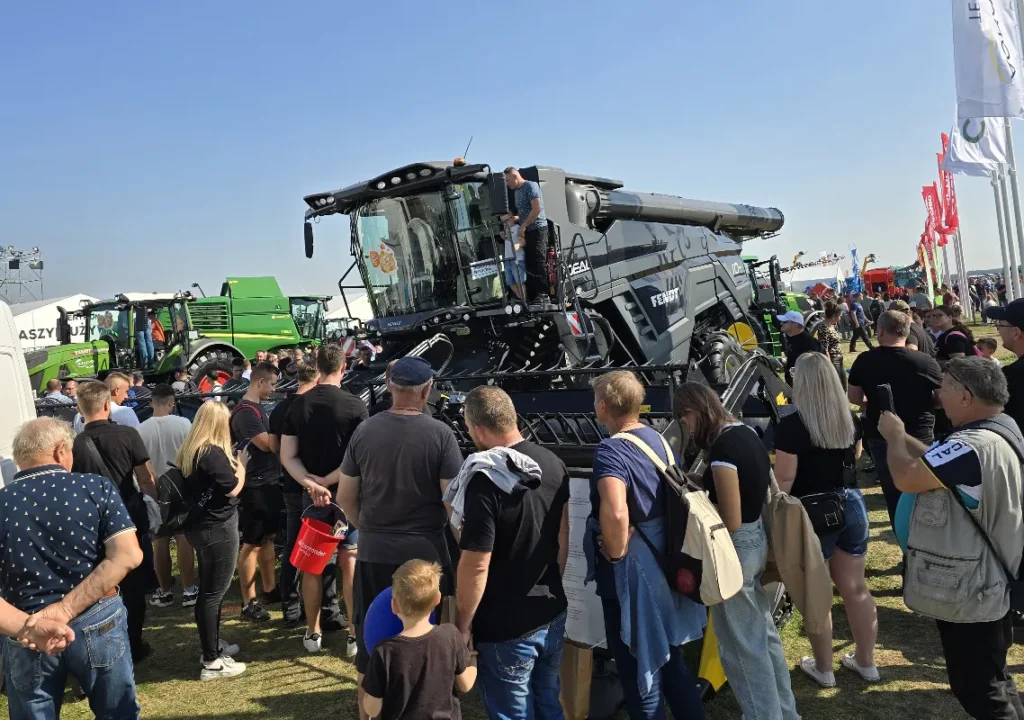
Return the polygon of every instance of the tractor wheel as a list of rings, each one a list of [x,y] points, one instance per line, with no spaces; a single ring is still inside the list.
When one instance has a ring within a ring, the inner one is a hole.
[[[734,338],[746,352],[752,352],[760,346],[767,354],[771,354],[771,338],[763,322],[745,312],[743,319],[733,323],[726,328],[726,332]]]
[[[814,338],[818,338],[818,334],[824,322],[824,313],[821,311],[815,311],[805,315],[805,327],[808,333]]]
[[[232,361],[236,355],[228,350],[214,348],[201,353],[192,359],[187,368],[193,383],[199,393],[207,393],[212,391],[213,385],[207,377],[210,371],[216,371],[221,385],[225,383],[232,378]]]
[[[711,335],[705,346],[705,357],[701,364],[701,369],[708,381],[715,384],[728,384],[732,379],[737,371],[747,358],[747,353],[736,339],[726,332],[720,331]]]

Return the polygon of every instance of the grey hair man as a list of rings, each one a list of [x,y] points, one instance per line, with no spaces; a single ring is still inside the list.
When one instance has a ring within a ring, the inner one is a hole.
[[[0,573],[5,579],[4,596],[18,611],[71,627],[58,635],[67,648],[57,657],[40,656],[33,650],[9,642],[4,654],[10,717],[58,717],[68,673],[78,680],[89,699],[91,710],[96,717],[139,718],[132,662],[129,652],[114,653],[97,663],[96,649],[128,646],[126,609],[116,587],[143,559],[132,521],[114,484],[100,475],[71,472],[73,436],[68,425],[51,418],[38,418],[22,426],[13,442],[13,456],[20,469],[15,482],[0,490],[0,536],[5,546],[21,549],[0,556]]]
[[[904,543],[911,537],[915,546],[907,556],[904,602],[912,610],[936,619],[952,693],[971,717],[1024,717],[1024,709],[1006,662],[1006,653],[1013,640],[1009,577],[1017,577],[1024,547],[1024,466],[1024,439],[1015,421],[1001,411],[1008,398],[1006,379],[998,366],[981,357],[952,358],[946,366],[939,397],[954,432],[930,447],[908,435],[899,416],[884,412],[878,427],[887,442],[889,468],[898,491],[916,494]]]

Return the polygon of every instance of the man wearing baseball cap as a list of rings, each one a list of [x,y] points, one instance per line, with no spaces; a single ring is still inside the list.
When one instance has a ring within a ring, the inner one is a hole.
[[[909,331],[905,347],[909,350],[916,350],[934,356],[934,343],[923,326],[914,321],[914,316],[910,305],[906,302],[902,300],[894,300],[889,309],[905,313],[911,320]]]
[[[1024,299],[1017,299],[1004,306],[994,306],[985,310],[985,317],[993,321],[1004,347],[1014,353],[1020,358],[1024,357]],[[1009,393],[1009,400],[1003,411],[1015,420],[1024,429],[1024,362],[1019,359],[1003,367],[1003,371],[1006,377]]]
[[[404,562],[415,559],[438,563],[442,568],[441,595],[454,595],[453,563],[448,550],[447,513],[442,498],[447,485],[458,475],[463,458],[453,429],[423,412],[432,389],[434,373],[429,363],[421,357],[402,357],[391,366],[388,387],[394,399],[390,408],[365,420],[353,434],[342,463],[336,501],[360,533],[355,572],[353,619],[358,646],[355,664],[359,678],[359,704],[362,708],[362,676],[366,673],[372,648],[366,647],[363,639],[364,621],[371,602],[392,583],[392,576]]]
[[[821,344],[806,331],[804,316],[798,311],[789,311],[775,317],[780,322],[782,332],[786,336],[785,347],[786,360],[785,365],[785,372],[787,381],[792,383],[792,369],[800,355],[809,352],[822,352]]]

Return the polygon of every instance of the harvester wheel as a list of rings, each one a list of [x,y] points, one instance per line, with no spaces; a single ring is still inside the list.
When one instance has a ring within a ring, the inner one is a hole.
[[[720,384],[728,384],[736,372],[747,358],[747,353],[737,340],[729,334],[723,331],[714,334],[709,338],[705,346],[706,350],[704,359],[701,368],[705,376],[711,383]]]
[[[726,332],[737,340],[742,349],[748,352],[752,352],[759,346],[771,355],[771,338],[763,322],[745,312],[743,319],[735,322],[726,328]]]
[[[201,393],[210,392],[213,386],[206,375],[212,370],[218,373],[219,381],[222,385],[232,378],[232,361],[236,356],[229,351],[221,349],[210,349],[194,357],[187,367],[188,371],[193,383]]]

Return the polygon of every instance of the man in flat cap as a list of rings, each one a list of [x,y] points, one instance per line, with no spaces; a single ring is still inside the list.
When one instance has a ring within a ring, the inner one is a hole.
[[[391,407],[361,423],[352,436],[342,464],[336,499],[351,523],[358,527],[360,538],[355,569],[353,618],[357,641],[356,669],[359,675],[359,705],[362,709],[362,679],[369,661],[369,650],[363,641],[363,622],[370,603],[391,584],[394,573],[406,560],[421,559],[442,565],[441,593],[451,597],[454,588],[452,566],[445,534],[447,515],[442,496],[450,481],[458,475],[463,458],[452,429],[423,412],[433,385],[433,371],[429,363],[420,357],[404,357],[392,364],[388,384],[393,400]]]

